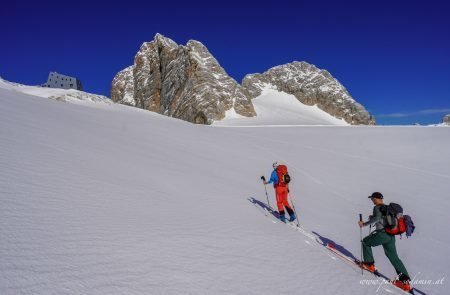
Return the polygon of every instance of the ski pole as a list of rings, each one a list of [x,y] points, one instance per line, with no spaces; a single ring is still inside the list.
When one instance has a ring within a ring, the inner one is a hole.
[[[363,251],[362,236],[362,227],[360,227],[360,235],[361,251],[361,258],[360,260],[362,264],[363,261]],[[359,220],[362,221],[362,215],[360,212],[359,216]],[[361,273],[363,276],[363,269],[361,266]]]
[[[270,210],[272,210],[269,200],[267,191],[266,184],[264,184],[265,192],[268,204]],[[266,179],[265,178],[264,176],[261,176],[261,179],[263,182],[264,183]]]
[[[290,191],[288,189],[288,194],[291,200],[291,202],[293,207],[294,213],[296,216],[297,222],[297,226],[300,227],[297,213],[296,211],[294,202],[291,193],[290,195]]]

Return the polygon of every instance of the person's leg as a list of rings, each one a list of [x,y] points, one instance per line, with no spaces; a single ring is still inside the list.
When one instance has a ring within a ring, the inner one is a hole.
[[[285,212],[284,213],[284,208],[282,194],[282,189],[280,187],[276,187],[275,190],[277,205],[277,206],[279,213],[280,217],[283,216],[284,216]]]
[[[288,196],[288,192],[287,187],[283,187],[282,196],[283,205],[288,213],[290,217],[289,220],[291,222],[295,220],[296,218],[295,212],[293,210],[290,204],[289,205]]]
[[[383,232],[375,232],[364,238],[362,242],[363,252],[363,257],[364,263],[373,264],[374,262],[373,252],[372,251],[372,247],[379,246],[389,241]]]
[[[410,279],[409,274],[406,269],[406,268],[401,260],[398,256],[396,249],[395,238],[395,236],[389,235],[385,233],[389,238],[387,242],[383,244],[384,251],[386,255],[398,274],[401,281],[409,281]]]
[[[294,213],[293,209],[289,208],[291,207],[285,206],[286,211],[288,212],[289,216],[293,216],[294,214]]]
[[[287,187],[280,187],[280,194],[282,202],[283,205],[286,210],[291,217],[294,213],[293,210],[288,201],[288,196]]]

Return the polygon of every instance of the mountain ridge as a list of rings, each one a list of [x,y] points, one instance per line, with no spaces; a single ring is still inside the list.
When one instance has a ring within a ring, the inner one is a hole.
[[[215,58],[201,42],[194,40],[189,40],[186,45],[179,45],[169,38],[157,33],[152,41],[143,43],[135,57],[134,64],[117,73],[112,82],[111,91],[111,97],[113,101],[149,110],[195,123],[208,124],[224,119],[226,113],[232,109],[238,114],[245,117],[253,117],[258,116],[251,101],[261,93],[261,88],[257,85],[270,83],[279,90],[293,95],[302,103],[310,106],[315,105],[338,119],[344,119],[347,123],[355,125],[375,125],[375,120],[362,105],[356,102],[347,91],[328,71],[319,69],[313,65],[298,61],[274,67],[261,74],[250,74],[245,76],[241,85],[228,75]],[[273,77],[279,74],[281,78]]]

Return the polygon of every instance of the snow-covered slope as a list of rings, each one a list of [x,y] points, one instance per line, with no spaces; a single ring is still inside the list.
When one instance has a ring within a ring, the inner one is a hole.
[[[265,203],[266,196],[259,177],[270,172],[271,163],[276,160],[288,163],[293,180],[291,188],[300,220],[305,229],[332,240],[359,256],[359,230],[356,224],[358,213],[369,214],[372,206],[366,196],[374,191],[383,191],[387,200],[399,202],[416,221],[417,231],[411,239],[397,240],[398,251],[411,273],[419,278],[436,280],[448,276],[450,237],[447,233],[450,183],[450,128],[316,127],[255,128],[221,128],[192,124],[123,105],[90,104],[76,105],[63,103],[0,88],[0,294],[311,294],[388,294],[402,294],[390,287],[360,285],[361,273],[334,257],[310,238],[264,216],[260,207],[248,201],[252,197]],[[394,271],[378,247],[375,252],[378,267],[390,276]],[[418,286],[432,294],[448,294],[448,286],[445,280],[443,285]],[[274,203],[273,192],[269,187],[270,202]]]
[[[213,125],[222,126],[263,126],[267,127],[271,126],[302,125],[334,125],[345,126],[349,124],[342,120],[336,118],[315,106],[309,106],[302,103],[292,95],[278,91],[266,85],[263,89],[261,95],[252,100],[257,116],[248,118],[237,114],[231,110],[226,113],[225,119],[213,123]]]
[[[30,86],[12,82],[7,81],[1,78],[0,79],[0,89],[5,89],[27,94],[33,95],[41,97],[53,99],[77,104],[80,104],[92,102],[110,104],[113,102],[110,99],[104,96],[89,93],[72,89],[64,89],[50,88],[35,86]]]

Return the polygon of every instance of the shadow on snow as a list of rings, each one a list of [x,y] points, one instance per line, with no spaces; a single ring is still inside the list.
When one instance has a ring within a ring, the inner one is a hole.
[[[332,245],[337,250],[346,256],[354,260],[358,259],[348,250],[343,246],[328,238],[321,235],[315,231],[312,231],[313,234],[317,236],[316,241],[321,245],[325,247],[327,247],[327,245]],[[258,208],[258,206],[262,209],[269,213],[276,218],[279,219],[279,215],[277,211],[273,210],[269,205],[263,202],[252,197],[247,199]]]

